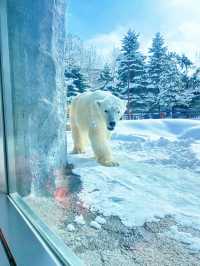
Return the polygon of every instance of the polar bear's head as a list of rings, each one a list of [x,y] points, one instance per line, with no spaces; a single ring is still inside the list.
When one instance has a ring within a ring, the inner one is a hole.
[[[124,113],[126,109],[127,101],[119,99],[119,98],[111,94],[107,97],[106,97],[102,100],[98,100],[96,101],[98,109],[106,124],[107,129],[111,131],[114,130],[115,127],[117,123],[120,119]]]

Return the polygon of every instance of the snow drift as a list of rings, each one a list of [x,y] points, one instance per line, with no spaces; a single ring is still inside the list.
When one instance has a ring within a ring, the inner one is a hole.
[[[79,196],[86,206],[101,213],[106,216],[113,215],[119,216],[124,224],[128,226],[139,226],[143,225],[145,221],[151,221],[166,215],[172,215],[179,223],[200,229],[200,156],[199,152],[200,148],[200,121],[179,119],[175,120],[167,119],[164,120],[121,121],[112,139],[113,153],[120,163],[120,167],[110,168],[101,166],[92,159],[92,151],[89,149],[86,155],[71,155],[70,159],[76,165],[76,173],[80,174],[83,182],[83,189]]]

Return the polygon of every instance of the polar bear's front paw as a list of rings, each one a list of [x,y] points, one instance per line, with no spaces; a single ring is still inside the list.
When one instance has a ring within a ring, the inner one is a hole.
[[[119,166],[119,163],[115,161],[104,161],[100,160],[102,161],[98,161],[101,165],[109,167],[114,167]]]

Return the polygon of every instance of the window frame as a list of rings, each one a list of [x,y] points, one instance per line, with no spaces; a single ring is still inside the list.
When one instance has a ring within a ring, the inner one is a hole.
[[[4,177],[4,192],[9,193],[16,185],[15,171],[14,150],[14,141],[13,118],[12,99],[11,86],[10,73],[9,52],[8,39],[7,16],[6,8],[7,6],[7,0],[2,0],[0,3],[0,57],[1,69],[0,67],[1,73],[1,97],[2,125],[3,133],[2,135],[3,139],[4,161],[5,176]]]
[[[0,157],[1,155],[0,160],[0,193],[6,193],[7,191],[7,183],[6,178],[5,157],[5,150],[4,135],[3,118],[2,97],[2,85],[1,72],[0,74]],[[0,57],[1,59],[1,54],[0,53]],[[1,64],[1,60],[0,61],[0,66]]]

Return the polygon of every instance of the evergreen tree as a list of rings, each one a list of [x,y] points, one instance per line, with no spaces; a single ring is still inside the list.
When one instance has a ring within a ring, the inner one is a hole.
[[[158,103],[161,109],[167,111],[173,112],[174,107],[188,107],[191,100],[191,98],[189,95],[185,90],[184,85],[181,74],[178,68],[177,62],[177,58],[175,57],[173,53],[169,53],[166,58],[165,63],[166,68],[165,73],[164,72],[160,78],[159,83],[159,85],[158,83],[160,90],[158,96]]]
[[[119,79],[118,88],[118,94],[123,98],[128,100],[127,109],[129,115],[130,110],[135,108],[134,107],[134,92],[136,95],[136,91],[140,91],[142,87],[141,81],[144,70],[144,59],[143,55],[139,52],[139,43],[138,39],[139,35],[135,31],[129,30],[122,40],[122,46],[121,53],[118,60],[119,61],[118,74],[118,81]]]
[[[104,68],[103,69],[100,73],[100,75],[98,81],[100,84],[100,89],[102,90],[109,91],[107,90],[112,91],[112,86],[113,88],[112,84],[113,78],[111,71],[111,70],[108,64],[105,64]]]
[[[192,84],[191,75],[190,77],[189,72],[193,66],[193,64],[191,60],[186,56],[184,54],[180,56],[178,54],[177,57],[177,62],[179,66],[182,77],[182,80],[184,85],[185,91],[188,91],[188,94],[191,90],[191,82]]]
[[[133,103],[132,110],[136,113],[148,112],[152,105],[152,96],[150,92],[149,94],[148,88],[149,84],[148,77],[148,73],[147,68],[144,57],[143,57],[140,63],[141,63],[140,68],[140,74],[138,77],[137,83],[133,84],[133,88],[134,88],[132,95],[132,101]]]
[[[181,69],[182,69],[185,74],[188,74],[189,69],[191,68],[193,64],[191,60],[184,54],[180,55],[182,56],[177,55],[177,59]]]
[[[84,76],[81,72],[80,68],[75,66],[74,66],[70,68],[65,70],[65,77],[66,81],[71,80],[72,80],[71,84],[68,84],[67,87],[67,97],[72,97],[77,95],[77,94],[85,92],[89,87]]]
[[[193,74],[191,78],[191,87],[190,91],[191,91],[193,95],[191,103],[191,108],[196,111],[199,110],[200,110],[200,68],[197,68],[195,72]]]
[[[154,103],[152,102],[152,110],[160,110],[159,101],[158,103],[157,98],[160,92],[164,87],[165,85],[163,81],[165,80],[162,77],[165,73],[167,68],[166,64],[167,58],[167,48],[165,45],[164,40],[161,34],[160,33],[156,33],[155,37],[153,39],[152,46],[149,50],[149,54],[148,73],[150,86],[148,86],[149,93],[153,94],[152,95],[152,100]],[[162,82],[160,82],[162,78]]]

